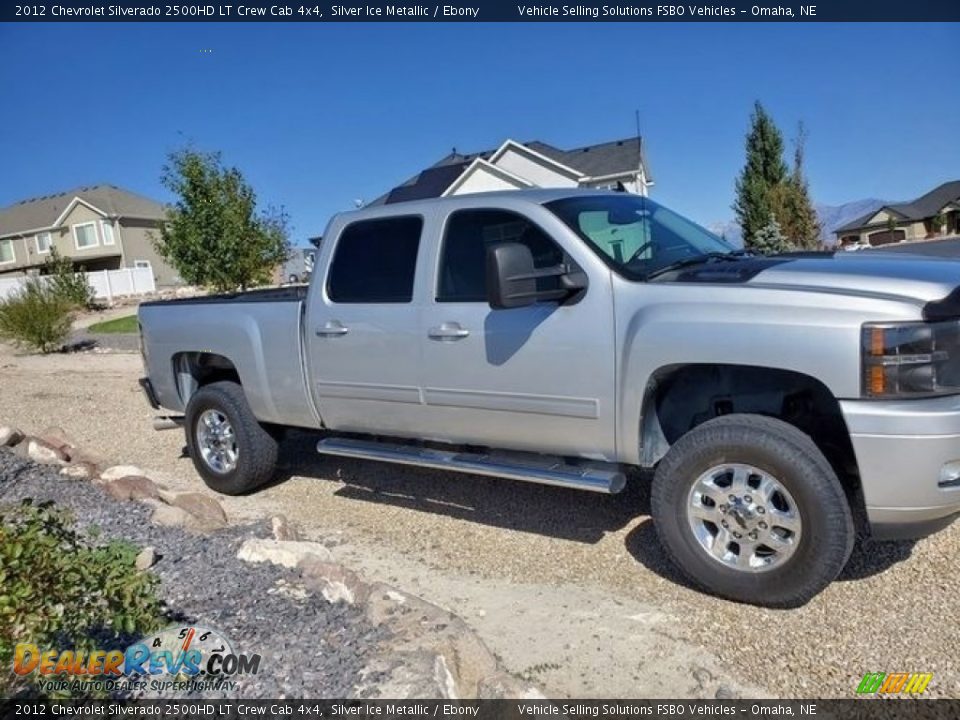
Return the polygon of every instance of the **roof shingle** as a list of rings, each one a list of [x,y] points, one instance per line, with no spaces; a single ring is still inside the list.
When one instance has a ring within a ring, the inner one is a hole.
[[[75,198],[79,198],[110,216],[157,220],[164,219],[164,206],[160,203],[132,192],[110,185],[96,185],[75,188],[64,192],[23,200],[0,210],[0,237],[17,234],[50,227]]]
[[[642,137],[633,137],[599,144],[564,150],[540,141],[520,143],[526,147],[578,172],[587,177],[602,177],[635,172],[642,166],[649,181],[653,179],[646,159]],[[493,149],[465,155],[454,151],[384,195],[372,201],[367,205],[380,205],[410,200],[440,196],[476,158],[489,159],[497,150]]]

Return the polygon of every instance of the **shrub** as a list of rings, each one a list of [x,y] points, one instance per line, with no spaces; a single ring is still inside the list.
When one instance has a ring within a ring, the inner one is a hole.
[[[45,275],[49,276],[49,282],[55,293],[73,306],[79,309],[90,308],[93,303],[93,290],[90,286],[87,276],[82,267],[79,271],[75,271],[71,260],[60,255],[54,246],[50,252],[49,258],[45,261],[43,271]]]
[[[4,687],[4,683],[29,682],[29,676],[22,678],[10,674],[16,643],[29,642],[41,648],[70,649],[88,652],[95,649],[124,648],[133,641],[160,628],[165,619],[155,592],[156,576],[135,570],[136,547],[118,540],[97,546],[72,528],[69,515],[49,502],[37,504],[28,499],[17,505],[0,506],[0,669],[0,692],[5,698],[20,688]]]
[[[0,302],[0,337],[8,340],[18,345],[45,353],[51,352],[61,347],[71,328],[73,304],[65,299],[46,282],[37,278],[28,278],[23,287],[11,296]]]

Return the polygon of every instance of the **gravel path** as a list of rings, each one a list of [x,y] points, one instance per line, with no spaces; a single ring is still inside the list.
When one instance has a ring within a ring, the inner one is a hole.
[[[282,480],[247,497],[220,499],[231,518],[256,519],[283,512],[312,539],[337,539],[334,558],[446,607],[467,620],[512,673],[531,675],[552,694],[585,697],[702,696],[701,667],[719,682],[739,682],[781,697],[851,697],[864,672],[922,671],[935,673],[928,695],[960,698],[960,640],[955,601],[960,595],[960,524],[918,543],[859,544],[843,577],[805,607],[789,611],[773,611],[721,601],[688,589],[660,552],[650,520],[647,480],[640,476],[624,495],[610,497],[514,482],[316,456],[310,435],[294,433],[282,448]],[[203,489],[188,459],[181,456],[182,432],[153,432],[150,411],[136,385],[140,364],[138,356],[89,354],[40,358],[4,356],[0,348],[0,415],[32,431],[59,424],[83,445],[115,460],[136,463],[176,490]]]
[[[84,329],[76,329],[71,334],[66,344],[74,352],[95,350],[125,353],[137,353],[139,349],[139,339],[136,334],[116,333],[91,333]]]
[[[160,558],[151,570],[162,579],[159,592],[172,618],[221,630],[232,642],[236,651],[262,655],[259,673],[241,678],[237,689],[219,695],[236,698],[266,698],[351,697],[359,680],[358,674],[386,634],[370,625],[358,610],[344,604],[331,605],[318,592],[302,597],[286,590],[297,587],[296,573],[268,564],[248,564],[235,558],[240,542],[252,535],[268,537],[271,531],[263,524],[231,528],[211,535],[192,535],[179,529],[154,526],[149,520],[150,509],[143,504],[110,500],[96,485],[63,480],[55,471],[28,462],[0,448],[0,502],[15,502],[28,497],[39,501],[48,499],[72,511],[80,527],[98,526],[103,537],[124,539],[140,547],[153,546]],[[201,695],[216,696],[212,691]]]

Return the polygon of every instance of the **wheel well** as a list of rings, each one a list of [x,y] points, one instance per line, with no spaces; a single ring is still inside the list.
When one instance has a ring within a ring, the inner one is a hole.
[[[641,462],[645,467],[657,463],[678,438],[698,425],[715,417],[733,413],[749,413],[779,418],[808,434],[830,462],[847,491],[858,495],[860,484],[856,459],[839,403],[827,387],[816,378],[789,370],[737,365],[685,365],[664,368],[656,373],[646,390],[641,428]]]
[[[178,354],[173,357],[174,372],[181,400],[185,408],[192,395],[200,388],[213,382],[224,381],[231,381],[242,385],[238,371],[232,362],[227,358],[219,354],[200,352],[187,352]]]

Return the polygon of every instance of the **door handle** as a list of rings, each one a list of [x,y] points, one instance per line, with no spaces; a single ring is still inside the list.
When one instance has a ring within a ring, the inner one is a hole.
[[[428,335],[431,339],[444,340],[454,340],[469,337],[470,331],[462,327],[457,322],[448,322],[435,327],[429,328]]]
[[[317,336],[325,337],[340,336],[347,334],[349,332],[349,328],[343,325],[337,320],[327,321],[322,327],[317,328],[315,332]]]

